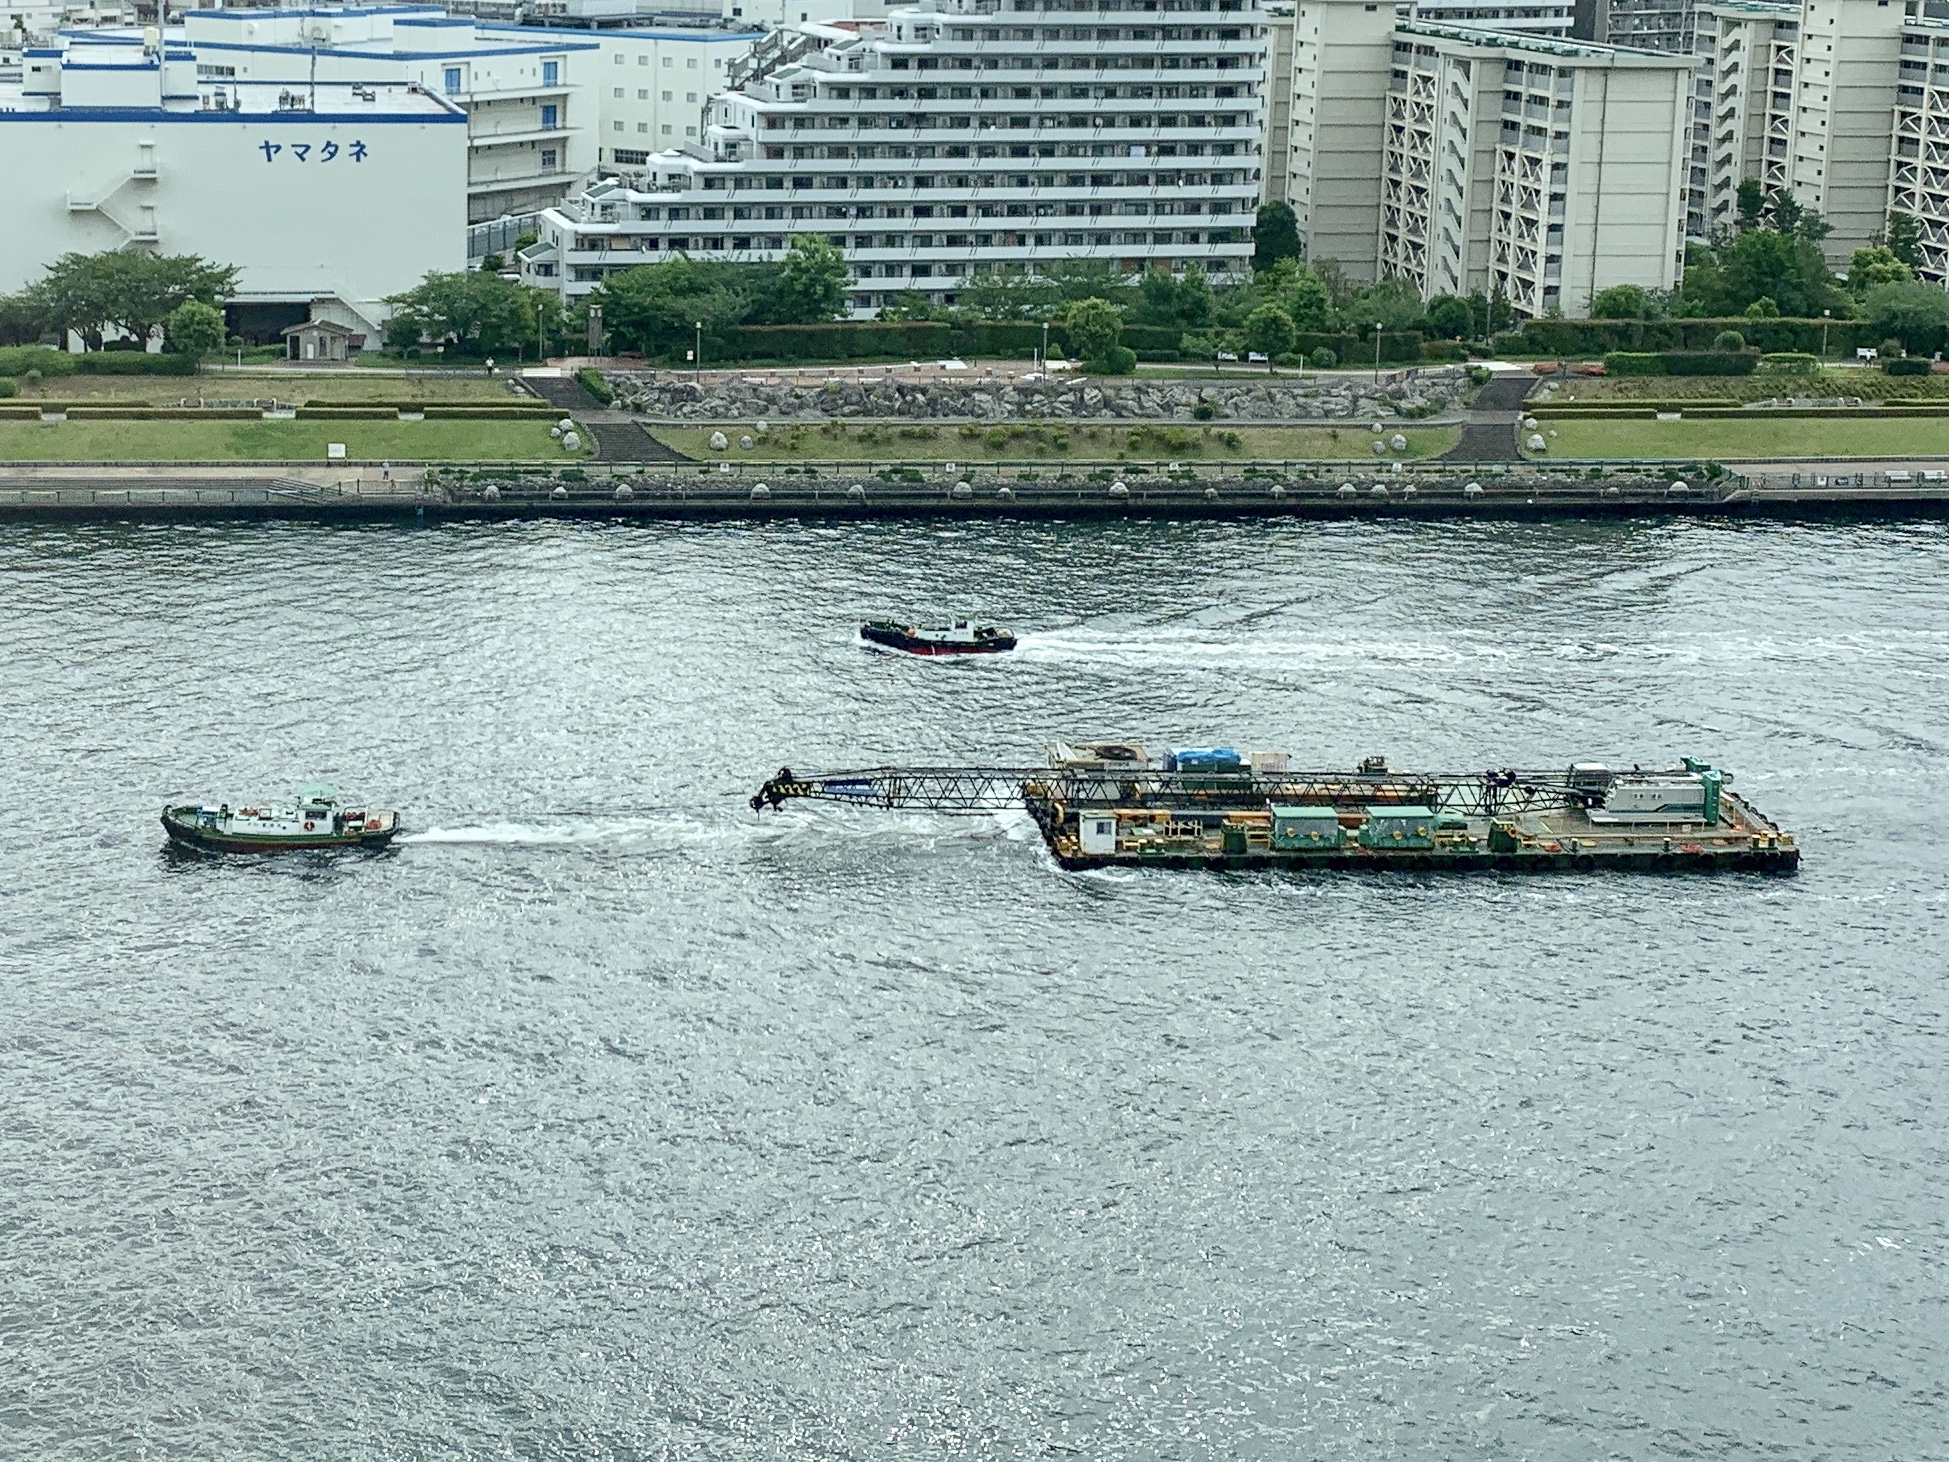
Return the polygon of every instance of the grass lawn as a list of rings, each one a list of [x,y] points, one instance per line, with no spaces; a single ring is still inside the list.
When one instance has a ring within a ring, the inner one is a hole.
[[[327,460],[327,443],[344,443],[350,460],[571,460],[549,433],[548,422],[491,421],[225,421],[133,421],[45,423],[0,420],[0,461],[43,460]]]
[[[1888,376],[1875,369],[1828,369],[1815,378],[1759,372],[1743,377],[1682,376],[1618,377],[1571,377],[1551,400],[1568,401],[1723,399],[1742,403],[1773,398],[1853,397],[1868,401],[1896,398],[1928,398],[1949,401],[1949,375]]]
[[[699,460],[791,461],[978,462],[1035,460],[1112,461],[1116,460],[1269,461],[1373,460],[1372,433],[1362,424],[1328,427],[1228,427],[1222,424],[1032,425],[981,426],[965,436],[960,425],[882,425],[841,423],[780,425],[759,436],[748,422],[697,426],[657,426],[653,433],[659,440]],[[1389,427],[1386,437],[1398,430],[1408,441],[1405,459],[1437,455],[1457,441],[1458,428]],[[724,453],[710,451],[707,438],[721,429],[732,444]],[[748,434],[754,442],[748,451],[738,444]]]
[[[1558,434],[1550,440],[1550,457],[1701,459],[1727,461],[1792,457],[1917,456],[1949,455],[1949,418],[1924,420],[1830,418],[1775,420],[1588,421],[1556,418],[1542,424]]]
[[[499,403],[532,399],[509,392],[504,377],[392,376],[333,370],[308,373],[208,372],[192,377],[129,377],[73,375],[46,378],[34,386],[20,382],[19,400],[95,401],[153,405],[174,404],[185,399],[235,400],[276,399],[280,401],[348,404],[434,401],[452,404]]]

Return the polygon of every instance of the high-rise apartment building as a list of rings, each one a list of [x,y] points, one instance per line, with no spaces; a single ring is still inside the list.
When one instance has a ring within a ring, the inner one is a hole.
[[[1694,48],[1701,67],[1695,81],[1687,175],[1687,235],[1698,240],[1717,237],[1735,224],[1740,183],[1757,179],[1767,193],[1788,185],[1793,144],[1801,10],[1800,3],[1769,3],[1765,0],[1702,0],[1694,13]]]
[[[1405,0],[1399,11],[1407,18],[1434,23],[1562,38],[1571,38],[1575,16],[1575,0]]]
[[[1900,0],[1806,0],[1778,5],[1745,0],[1701,0],[1694,21],[1694,48],[1701,65],[1695,83],[1687,182],[1687,228],[1692,238],[1710,238],[1733,223],[1738,183],[1754,178],[1768,194],[1785,189],[1804,207],[1818,211],[1832,228],[1823,248],[1831,264],[1842,269],[1853,252],[1884,232],[1895,168],[1899,88],[1929,72],[1930,34],[1938,22],[1906,20]],[[1907,98],[1927,102],[1926,81]]]
[[[1906,22],[1902,36],[1893,125],[1893,153],[1890,165],[1888,206],[1891,213],[1900,213],[1917,220],[1920,259],[1917,272],[1926,279],[1949,286],[1949,20],[1916,18]]]
[[[1581,314],[1597,292],[1622,283],[1669,289],[1681,265],[1683,117],[1692,71],[1688,58],[1403,21],[1391,41],[1379,238],[1380,275],[1412,280],[1424,296],[1500,292],[1520,315]]]
[[[1249,268],[1252,215],[1262,187],[1266,20],[1256,0],[928,0],[893,11],[883,25],[834,26],[818,47],[712,100],[701,146],[652,154],[642,170],[542,214],[540,243],[521,256],[525,276],[571,295],[589,290],[610,271],[673,257],[776,259],[793,233],[825,233],[844,248],[853,276],[852,313],[865,316],[911,289],[946,304],[971,273],[1008,264],[1034,269],[1069,260],[1102,260],[1132,272],[1157,265],[1229,275]]]
[[[1285,196],[1295,211],[1309,259],[1332,259],[1354,280],[1410,279],[1424,296],[1501,291],[1521,315],[1580,311],[1594,293],[1619,283],[1669,288],[1681,263],[1684,122],[1693,65],[1691,58],[1567,41],[1554,36],[1408,20],[1375,0],[1294,0],[1292,85]]]

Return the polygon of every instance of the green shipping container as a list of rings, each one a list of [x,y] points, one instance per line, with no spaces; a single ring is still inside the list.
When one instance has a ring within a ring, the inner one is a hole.
[[[1344,834],[1333,808],[1317,806],[1272,806],[1272,847],[1278,851],[1299,851],[1337,848],[1343,845]]]
[[[1424,807],[1398,806],[1373,806],[1366,809],[1366,820],[1359,832],[1359,841],[1365,847],[1378,850],[1425,850],[1434,848],[1437,819],[1432,809]]]

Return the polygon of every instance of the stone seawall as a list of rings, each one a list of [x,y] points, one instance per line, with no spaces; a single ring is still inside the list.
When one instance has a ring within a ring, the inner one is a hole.
[[[991,422],[1070,419],[1289,423],[1297,421],[1396,419],[1428,416],[1460,406],[1469,383],[1462,367],[1438,366],[1397,373],[1397,378],[1375,387],[1371,376],[1351,372],[1255,382],[1183,382],[1140,379],[1025,382],[983,379],[966,381],[830,380],[825,382],[766,380],[761,375],[703,384],[625,372],[604,373],[617,395],[615,406],[665,421],[820,421],[835,418],[972,420]]]

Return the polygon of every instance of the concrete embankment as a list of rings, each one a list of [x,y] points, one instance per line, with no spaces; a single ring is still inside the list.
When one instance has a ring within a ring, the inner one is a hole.
[[[548,516],[610,519],[1236,517],[1542,518],[1661,514],[1734,517],[1935,516],[1949,509],[1949,485],[1893,465],[1826,464],[1818,471],[1787,464],[1709,475],[1692,464],[1464,464],[1438,461],[1409,464],[1233,464],[1169,467],[1164,464],[891,468],[873,463],[821,464],[816,468],[745,465],[730,472],[656,464],[609,464],[596,470],[348,464],[343,467],[183,465],[0,468],[0,520],[153,521],[285,518],[355,521],[507,520]]]

